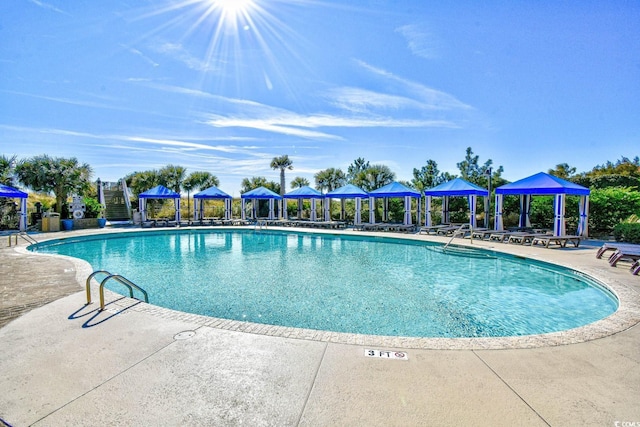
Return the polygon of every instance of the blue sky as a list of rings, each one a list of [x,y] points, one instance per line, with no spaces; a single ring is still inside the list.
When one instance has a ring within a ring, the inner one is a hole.
[[[468,1],[448,2],[361,0],[347,1],[297,0],[121,0],[99,1],[61,0],[5,0],[0,3],[0,154],[28,157],[41,154],[76,158],[93,166],[96,178],[113,181],[127,174],[175,164],[187,167],[187,172],[208,171],[219,177],[222,190],[237,196],[244,177],[263,176],[278,182],[278,172],[269,168],[270,159],[287,153],[294,163],[286,181],[301,175],[313,183],[313,173],[331,167],[346,168],[357,157],[389,166],[401,180],[411,180],[413,170],[434,159],[441,170],[455,173],[468,145],[485,161],[504,166],[504,178],[513,181],[566,162],[583,172],[602,162],[640,155],[640,1]]]

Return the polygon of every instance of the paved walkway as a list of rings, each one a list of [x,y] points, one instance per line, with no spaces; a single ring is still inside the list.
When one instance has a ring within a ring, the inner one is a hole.
[[[571,266],[603,280],[623,295],[620,314],[571,336],[570,340],[585,341],[591,333],[602,338],[566,345],[549,345],[560,341],[534,340],[524,348],[482,349],[488,342],[472,341],[469,350],[429,349],[433,342],[409,342],[379,349],[407,352],[408,361],[365,357],[365,350],[378,343],[374,340],[350,345],[331,335],[307,339],[293,331],[252,330],[246,326],[165,310],[110,295],[108,309],[98,313],[95,303],[85,307],[84,281],[91,269],[84,263],[67,258],[28,254],[21,243],[18,249],[4,247],[0,241],[0,316],[6,320],[17,317],[0,328],[0,425],[22,426],[99,425],[307,426],[528,425],[640,425],[640,277],[631,276],[625,267],[610,268],[604,260],[596,260],[594,247],[581,246],[577,249],[547,249],[506,244],[473,243]],[[53,233],[54,238],[87,232]],[[420,239],[439,240],[433,237],[415,236]]]

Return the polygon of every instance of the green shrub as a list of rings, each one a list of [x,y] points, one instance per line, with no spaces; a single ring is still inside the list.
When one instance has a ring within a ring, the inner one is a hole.
[[[590,234],[602,234],[611,233],[616,225],[624,221],[632,215],[640,213],[640,193],[629,188],[613,187],[608,188],[591,190],[590,201],[589,218]]]
[[[572,178],[570,179],[577,184],[592,189],[590,190],[614,187],[627,187],[636,190],[640,189],[640,178],[634,176],[613,174],[611,175],[603,175],[592,177],[580,176]]]
[[[89,197],[84,197],[83,202],[86,208],[85,213],[85,218],[98,218],[102,210],[102,206],[97,199]]]
[[[640,243],[640,223],[619,223],[614,227],[613,232],[616,240],[619,241],[633,243]]]

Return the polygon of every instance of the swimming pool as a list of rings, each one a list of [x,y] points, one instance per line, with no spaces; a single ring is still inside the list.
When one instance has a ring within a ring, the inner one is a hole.
[[[329,331],[376,335],[416,337],[495,337],[528,335],[566,330],[594,322],[617,310],[617,300],[605,289],[590,279],[574,271],[549,264],[481,250],[441,252],[441,246],[426,242],[402,239],[252,230],[180,230],[176,229],[81,237],[45,242],[31,248],[37,252],[62,254],[84,259],[96,270],[103,269],[123,275],[148,291],[152,304],[196,314],[259,323]],[[123,293],[124,289],[114,283],[112,290]]]

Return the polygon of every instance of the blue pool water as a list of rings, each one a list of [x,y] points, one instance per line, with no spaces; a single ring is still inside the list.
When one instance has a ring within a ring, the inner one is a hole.
[[[147,290],[152,304],[186,312],[251,322],[330,331],[378,335],[424,337],[488,337],[536,334],[564,330],[584,325],[606,317],[617,309],[617,300],[607,291],[579,273],[540,262],[479,250],[452,250],[453,254],[442,253],[441,246],[409,240],[246,230],[172,230],[158,232],[126,233],[60,240],[37,245],[35,251],[73,256],[88,261],[95,270],[103,269],[122,275]],[[114,282],[109,288],[124,295],[126,289]]]

